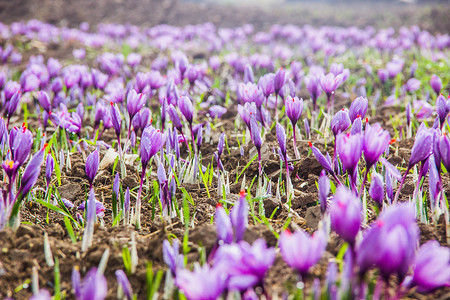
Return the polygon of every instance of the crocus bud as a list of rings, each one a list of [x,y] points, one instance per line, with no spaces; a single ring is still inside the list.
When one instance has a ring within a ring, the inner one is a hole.
[[[117,106],[117,104],[114,104],[112,101],[111,104],[110,113],[111,117],[111,121],[117,137],[119,138],[120,137],[121,127],[121,122],[122,120],[120,112]]]
[[[97,173],[99,165],[99,155],[98,150],[96,150],[90,154],[86,160],[86,165],[85,167],[86,175],[91,187],[92,187],[93,182]]]
[[[122,270],[116,270],[115,273],[118,284],[122,289],[124,296],[129,300],[131,300],[133,296],[132,288],[130,283],[124,271]]]
[[[430,156],[432,152],[433,146],[433,142],[435,130],[433,129],[424,129],[417,133],[415,141],[411,151],[411,157],[409,163],[410,168],[419,162],[426,160]]]
[[[250,123],[250,127],[252,140],[254,144],[258,151],[259,153],[262,145],[261,134],[261,130],[257,123],[255,118],[253,117],[251,117]]]
[[[370,197],[377,203],[380,208],[383,204],[384,194],[383,179],[381,175],[375,172],[373,172],[371,176],[371,183],[370,187],[369,192]]]
[[[392,177],[389,172],[385,172],[385,176],[386,190],[386,195],[389,203],[390,205],[392,201],[394,196],[392,182]]]
[[[167,113],[168,113],[173,125],[177,130],[181,132],[183,127],[179,116],[175,108],[172,104],[170,104],[167,109]]]
[[[436,146],[439,154],[440,160],[447,170],[450,170],[450,140],[448,136],[446,135],[441,135],[436,137],[435,148]],[[435,158],[437,162],[437,157],[435,157]],[[440,162],[439,165],[440,167]]]
[[[220,137],[219,140],[217,148],[218,156],[220,157],[222,155],[224,147],[225,141],[225,133],[223,132]]]
[[[312,236],[310,236],[302,230],[300,229],[293,233],[286,231],[282,232],[279,239],[279,244],[282,256],[286,263],[300,273],[302,277],[305,277],[309,269],[319,261],[326,247],[327,243],[325,233],[321,230],[316,231]]]
[[[187,96],[184,96],[180,98],[178,102],[178,106],[181,112],[188,122],[188,123],[192,125],[193,119],[194,108],[192,102]]]
[[[4,89],[5,97],[5,101],[9,101],[13,95],[20,91],[21,89],[20,84],[14,81],[9,81],[5,84]]]
[[[320,86],[320,81],[317,76],[311,75],[306,77],[305,78],[305,84],[311,96],[312,101],[314,110],[318,109],[317,108],[317,100],[320,95],[322,91],[321,87]]]
[[[38,100],[41,106],[44,110],[48,112],[51,111],[51,104],[48,93],[44,91],[39,91],[38,94]]]
[[[309,123],[307,118],[304,118],[304,125],[306,136],[309,140],[311,137],[311,135]]]
[[[11,98],[5,105],[5,111],[6,115],[10,118],[16,111],[21,98],[20,92],[17,92],[13,94]]]
[[[164,261],[168,266],[171,271],[173,276],[176,276],[177,272],[177,270],[180,270],[184,268],[184,257],[183,255],[179,253],[179,249],[180,243],[178,239],[173,239],[172,244],[171,246],[168,240],[164,240],[163,243],[163,259]]]
[[[332,229],[341,236],[344,240],[353,245],[354,245],[356,236],[360,228],[362,217],[362,209],[361,200],[353,194],[350,190],[343,186],[340,186],[336,191],[335,195],[334,195],[330,209],[331,225]]]
[[[355,119],[359,116],[360,116],[363,120],[365,116],[368,108],[368,102],[367,98],[361,97],[357,97],[351,104],[349,111],[349,117],[351,122],[353,123]]]
[[[276,134],[280,148],[281,152],[283,156],[282,158],[285,159],[286,155],[286,134],[284,128],[278,123],[277,122],[276,129]]]
[[[449,112],[449,108],[447,107],[447,103],[445,98],[442,94],[438,96],[436,100],[436,108],[440,123],[442,128],[443,125]]]
[[[274,87],[274,79],[275,75],[273,73],[269,73],[260,77],[259,82],[258,80],[258,85],[261,89],[262,90],[264,95],[266,98],[270,96],[271,94],[275,92]]]
[[[343,110],[338,111],[333,117],[331,121],[331,128],[333,132],[334,135],[336,136],[340,133],[346,130],[350,127],[351,123],[351,121],[349,117],[348,112],[346,109],[341,109]]]
[[[283,87],[286,81],[285,70],[282,68],[280,68],[276,73],[274,79],[274,92],[278,95],[280,91]]]
[[[406,114],[407,124],[409,127],[411,123],[411,114],[412,116],[411,104],[408,102],[405,109],[406,110]]]
[[[286,114],[294,126],[300,118],[302,113],[303,107],[303,99],[300,99],[300,101],[298,97],[291,98],[293,97],[288,96],[286,99],[285,104],[285,110]]]
[[[47,184],[49,184],[51,179],[51,176],[53,172],[54,168],[54,161],[52,155],[50,153],[47,155],[46,164],[46,175]]]
[[[366,163],[368,169],[373,166],[389,145],[390,139],[390,135],[388,131],[383,129],[379,123],[377,123],[372,126],[367,127],[364,133],[363,142],[363,146],[364,156]]]
[[[446,287],[450,286],[450,252],[448,248],[440,246],[439,242],[434,240],[428,242],[421,246],[417,254],[415,261],[413,276],[410,287],[417,286],[419,292],[429,292],[437,288],[446,286]]]
[[[328,195],[330,192],[330,181],[326,174],[325,170],[322,170],[318,183],[319,201],[322,214],[326,213],[327,205],[327,201]]]
[[[125,213],[128,213],[130,208],[130,191],[128,186],[127,188],[124,195],[124,209]]]
[[[235,241],[238,242],[242,240],[244,236],[246,229],[248,226],[248,206],[245,192],[241,192],[240,197],[233,208],[230,213],[230,219],[233,226],[234,230]]]
[[[41,166],[43,162],[44,156],[44,148],[36,153],[30,160],[27,165],[23,174],[22,177],[18,193],[18,195],[21,195],[22,199],[24,198],[35,184],[36,183],[41,170]]]
[[[431,77],[430,84],[434,92],[435,92],[438,96],[442,88],[442,82],[439,76],[438,76],[434,74]]]

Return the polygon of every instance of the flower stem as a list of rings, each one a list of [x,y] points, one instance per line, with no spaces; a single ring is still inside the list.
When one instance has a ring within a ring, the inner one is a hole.
[[[293,136],[294,150],[296,159],[300,159],[300,157],[297,146],[296,145],[296,124],[293,123],[292,125],[293,131]]]
[[[142,191],[143,183],[145,175],[146,166],[144,167],[143,165],[143,171],[142,169],[140,184],[136,200],[136,213],[135,211],[136,217],[136,221],[135,225],[138,230],[141,228],[140,223],[140,216],[141,206],[141,202],[140,200]]]

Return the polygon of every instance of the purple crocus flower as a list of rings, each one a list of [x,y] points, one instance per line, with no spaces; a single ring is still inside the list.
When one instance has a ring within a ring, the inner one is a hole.
[[[170,104],[167,109],[167,113],[168,113],[173,125],[177,130],[181,132],[182,130],[183,125],[182,124],[179,116],[175,108],[172,104]]]
[[[99,155],[98,150],[96,150],[90,154],[86,160],[86,164],[85,169],[87,178],[90,184],[90,187],[92,187],[93,182],[97,173],[99,165]]]
[[[450,171],[450,140],[448,136],[446,135],[436,135],[435,140],[435,144],[434,148],[436,164],[440,167],[440,163],[442,162],[446,169]],[[437,169],[440,170],[440,168]]]
[[[246,193],[241,190],[240,195],[238,200],[233,208],[230,213],[230,219],[233,227],[234,231],[235,242],[240,241],[243,239],[245,231],[248,226],[248,206],[246,198]]]
[[[127,98],[127,110],[129,114],[130,118],[130,123],[133,118],[139,111],[143,107],[146,102],[146,96],[143,94],[139,94],[133,89],[128,93]]]
[[[337,112],[333,117],[331,121],[331,128],[333,132],[334,136],[336,136],[340,133],[346,130],[350,127],[351,123],[351,121],[347,109],[342,109]]]
[[[43,109],[47,112],[50,112],[52,107],[51,108],[51,104],[49,96],[47,92],[43,91],[39,91],[38,94],[38,99],[39,103]]]
[[[384,152],[389,145],[390,139],[390,135],[388,131],[383,129],[379,123],[377,123],[371,126],[366,125],[366,129],[364,133],[363,140],[363,148],[364,156],[366,163],[367,169],[370,169]]]
[[[327,208],[327,199],[330,192],[330,181],[326,174],[325,170],[322,170],[318,182],[319,202],[322,215],[326,212]]]
[[[54,168],[54,161],[52,156],[50,153],[47,155],[46,164],[46,174],[45,174],[47,182],[47,186],[50,184],[51,178]]]
[[[291,98],[293,97],[287,96],[285,104],[285,108],[286,114],[294,126],[300,118],[303,110],[303,99],[300,99],[300,101],[298,97]]]
[[[435,93],[438,95],[439,95],[442,88],[442,82],[439,76],[438,76],[434,74],[431,76],[430,85]]]
[[[321,151],[314,146],[313,146],[311,142],[309,142],[309,145],[315,157],[326,171],[330,173],[334,173],[331,159],[328,153],[327,152],[327,156],[325,156],[320,152]]]
[[[360,117],[359,117],[354,120],[350,131],[351,135],[358,134],[362,134],[362,121]]]
[[[436,101],[436,108],[440,123],[440,126],[441,130],[444,124],[450,109],[450,107],[447,106],[447,102],[445,98],[441,93],[437,98]]]
[[[312,101],[313,103],[313,107],[314,111],[317,111],[317,100],[320,95],[322,90],[320,86],[320,81],[317,76],[311,75],[306,77],[305,78],[305,84],[311,96]]]
[[[99,273],[96,267],[92,267],[86,275],[82,283],[81,283],[79,271],[75,268],[73,269],[72,274],[72,286],[76,300],[80,300],[88,300],[86,299],[95,300],[102,300],[106,298],[108,290],[107,285],[107,281],[103,274]]]
[[[412,93],[416,91],[420,88],[421,83],[420,80],[419,80],[415,78],[412,78],[408,80],[406,84],[406,88],[408,92]]]
[[[342,238],[354,247],[356,235],[359,231],[362,219],[362,209],[361,200],[357,197],[349,190],[343,186],[337,187],[337,189],[332,201],[330,209],[331,225],[332,229]]]
[[[216,207],[215,219],[217,231],[217,238],[220,244],[221,240],[224,243],[229,244],[233,242],[233,229],[230,218],[227,214],[225,210],[221,205],[222,204],[218,204],[217,209]]]
[[[206,263],[204,266],[195,265],[193,272],[186,269],[178,270],[175,283],[183,292],[188,300],[216,300],[223,292],[227,285],[227,275],[222,272],[222,269],[208,266]]]
[[[191,100],[186,96],[184,96],[180,98],[178,102],[178,106],[181,112],[191,126],[193,121],[194,108]]]
[[[261,134],[261,130],[257,123],[256,119],[253,117],[251,117],[250,122],[251,135],[252,139],[253,142],[258,151],[259,160],[261,159],[260,154],[260,152],[262,144]]]
[[[228,110],[224,107],[219,105],[214,105],[210,107],[209,112],[210,115],[213,119],[217,117],[217,118],[221,118],[227,111]]]
[[[417,254],[414,266],[414,272],[411,284],[409,287],[417,286],[419,292],[429,292],[437,288],[445,286],[450,287],[450,252],[448,248],[440,246],[439,242],[433,240],[422,245]]]
[[[184,256],[181,254],[179,254],[179,248],[180,244],[178,239],[174,239],[171,246],[168,240],[164,240],[163,243],[163,259],[164,261],[168,266],[172,273],[172,275],[176,277],[177,271],[178,270],[184,269]]]
[[[367,98],[363,97],[357,97],[351,104],[349,111],[349,117],[351,122],[353,123],[358,116],[362,118],[363,120],[365,116],[368,108],[368,102]]]
[[[304,125],[306,137],[309,139],[311,138],[311,135],[309,123],[307,118],[304,118]]]
[[[285,159],[286,155],[286,134],[284,129],[278,122],[276,125],[276,134],[281,152],[283,156],[282,158]],[[286,167],[287,169],[287,166]]]
[[[424,128],[423,130],[418,130],[416,137],[415,142],[411,151],[411,155],[409,163],[410,168],[416,164],[425,160],[431,155],[433,147],[433,142],[435,130],[431,128],[429,129]]]
[[[387,70],[385,69],[380,69],[377,71],[377,75],[379,79],[382,82],[380,83],[385,83],[387,80],[389,76],[389,74]]]
[[[23,199],[28,193],[35,184],[36,183],[41,170],[41,166],[43,162],[44,158],[44,151],[45,147],[35,153],[28,163],[22,176],[20,186],[18,191],[19,199]]]
[[[356,261],[362,274],[366,273],[373,265],[377,266],[380,270],[382,276],[387,281],[391,274],[396,274],[401,282],[404,278],[410,266],[414,259],[415,253],[419,240],[419,230],[415,220],[414,206],[408,203],[395,205],[390,206],[383,211],[377,220],[366,233],[357,251],[357,256]]]
[[[17,93],[14,93],[9,101],[5,103],[5,111],[6,115],[8,118],[8,122],[9,124],[9,119],[13,116],[16,111],[21,98],[21,96],[20,92],[15,92]]]
[[[320,259],[326,247],[327,241],[325,233],[320,230],[316,231],[311,237],[301,229],[293,233],[287,230],[281,233],[279,240],[280,249],[283,258],[289,266],[293,268],[304,278],[310,268],[316,264]]]
[[[14,94],[21,91],[21,87],[20,84],[14,81],[8,81],[5,85],[3,91],[4,89],[5,99],[7,101],[9,101]]]
[[[256,112],[257,110],[256,105],[253,103],[245,103],[244,106],[240,105],[238,105],[238,111],[239,115],[242,119],[246,125],[249,130],[251,131],[250,121],[253,115],[254,118],[257,114]]]
[[[29,299],[30,300],[51,300],[52,298],[50,293],[45,289],[40,289],[37,294],[32,295]]]
[[[274,91],[276,95],[278,95],[283,87],[286,81],[286,74],[284,69],[282,68],[280,68],[276,73],[274,79]]]
[[[114,104],[112,101],[111,103],[111,107],[110,111],[111,121],[117,137],[120,144],[121,120],[122,122],[122,120],[120,112],[117,106],[117,104]]]
[[[264,239],[258,239],[251,245],[244,241],[237,243],[224,245],[218,248],[214,258],[214,267],[223,270],[224,273],[228,275],[228,289],[231,290],[245,291],[249,288],[256,286],[262,286],[265,275],[268,270],[273,264],[275,257],[275,248],[268,248]]]
[[[373,172],[371,176],[371,183],[370,187],[369,192],[370,197],[375,201],[380,209],[383,205],[384,195],[383,176],[375,172]]]
[[[9,142],[10,148],[11,150],[12,160],[20,165],[22,165],[27,159],[30,153],[33,141],[33,137],[31,132],[24,126],[21,128],[14,128],[10,131]]]
[[[269,73],[260,77],[259,82],[258,80],[258,85],[261,89],[266,99],[273,93],[275,92],[274,85],[274,79],[275,75],[273,73]]]
[[[163,133],[158,129],[148,126],[144,131],[142,135],[141,144],[141,160],[144,170],[150,160],[155,154],[161,150],[165,142],[165,137]]]
[[[361,134],[349,135],[351,134],[339,133],[336,138],[336,150],[342,163],[344,170],[348,172],[349,176],[353,178],[357,170],[357,166],[362,154],[363,139]]]
[[[118,284],[122,289],[123,293],[126,298],[126,299],[131,300],[133,296],[132,288],[130,283],[124,271],[122,270],[116,270],[115,273]]]

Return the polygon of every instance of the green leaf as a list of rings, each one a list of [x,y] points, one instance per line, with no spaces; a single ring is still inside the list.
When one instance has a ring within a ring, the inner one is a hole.
[[[131,274],[132,268],[131,259],[131,255],[129,250],[128,247],[124,246],[122,250],[122,256],[124,267],[126,271],[127,274]]]
[[[64,216],[64,221],[66,228],[68,232],[68,234],[71,239],[73,244],[76,244],[77,240],[74,233],[72,225],[70,219],[66,216]]]
[[[237,177],[235,183],[238,183],[238,181],[240,177],[244,172],[250,165],[258,156],[258,154],[256,154],[247,164],[242,171]]]

